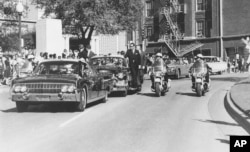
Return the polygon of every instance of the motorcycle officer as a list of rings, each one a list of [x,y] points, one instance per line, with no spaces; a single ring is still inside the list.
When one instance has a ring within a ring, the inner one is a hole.
[[[196,65],[202,65],[202,67],[206,67],[207,69],[207,71],[205,75],[205,80],[208,84],[210,83],[209,72],[211,71],[211,67],[204,61],[203,60],[203,56],[202,54],[198,54],[195,59],[195,61],[191,67],[190,66],[189,72],[190,74],[192,70]],[[192,78],[191,81],[192,79],[192,89],[195,89],[195,78],[191,73]]]
[[[161,67],[163,74],[164,72],[164,81],[167,82],[168,85],[168,81],[169,77],[166,71],[166,69],[164,61],[162,57],[162,53],[158,53],[155,55],[155,59],[153,65],[152,63],[152,67],[156,66],[156,62],[157,63],[161,62],[162,64],[161,63],[162,67]],[[153,85],[155,84],[154,81],[154,73],[151,73],[150,78],[152,83],[151,87],[153,90],[155,86]]]

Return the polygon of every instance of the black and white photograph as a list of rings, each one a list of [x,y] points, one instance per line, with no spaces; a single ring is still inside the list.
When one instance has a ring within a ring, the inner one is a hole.
[[[0,152],[7,152],[247,152],[250,146],[250,0],[0,0]]]

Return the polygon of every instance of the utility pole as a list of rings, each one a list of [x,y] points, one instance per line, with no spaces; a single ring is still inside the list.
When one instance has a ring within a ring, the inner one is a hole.
[[[220,40],[220,56],[222,60],[224,57],[224,52],[223,37],[223,0],[219,0],[219,6],[220,4],[219,9],[219,19],[220,19],[219,23],[220,35],[219,34]]]

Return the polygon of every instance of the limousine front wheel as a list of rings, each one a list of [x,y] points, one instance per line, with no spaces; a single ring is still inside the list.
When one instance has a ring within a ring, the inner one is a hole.
[[[28,107],[28,104],[24,102],[16,102],[16,107],[18,112],[23,112],[27,111]]]
[[[77,103],[77,110],[82,111],[84,111],[86,107],[87,102],[87,98],[86,91],[87,90],[83,89],[80,94],[80,101],[81,102]]]

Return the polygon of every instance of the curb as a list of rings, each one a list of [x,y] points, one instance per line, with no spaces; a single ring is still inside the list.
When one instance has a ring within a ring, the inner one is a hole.
[[[225,108],[232,118],[244,128],[249,135],[250,133],[250,119],[249,119],[250,117],[244,113],[244,111],[237,106],[233,100],[231,96],[231,94],[229,90],[226,95],[224,103],[225,107]]]

